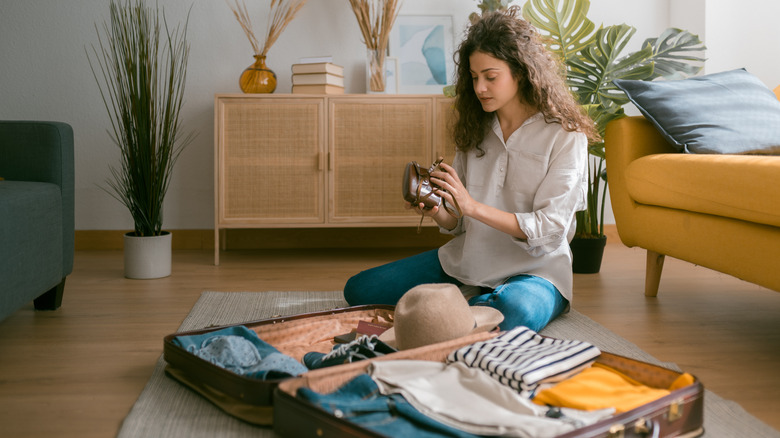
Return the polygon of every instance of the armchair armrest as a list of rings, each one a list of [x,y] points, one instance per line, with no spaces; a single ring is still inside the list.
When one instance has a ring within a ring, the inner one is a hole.
[[[677,153],[673,146],[667,142],[650,121],[642,116],[632,116],[614,120],[608,124],[605,134],[605,145],[608,154],[612,153],[613,161],[627,164],[636,159],[648,155],[662,153]]]
[[[631,116],[612,121],[607,125],[605,135],[605,148],[607,169],[611,202],[621,241],[626,245],[630,247],[637,245],[631,233],[635,214],[636,204],[628,193],[625,176],[626,169],[632,161],[647,155],[665,153],[676,153],[673,147],[668,143],[651,123],[642,116]]]
[[[74,142],[73,131],[70,125],[60,122],[32,121],[0,121],[0,176],[6,180],[54,183],[60,187],[62,195],[63,252],[65,273],[72,272],[74,244],[75,217],[74,212],[75,207],[74,196],[75,183],[74,178]]]
[[[57,184],[62,188],[73,186],[74,170],[73,131],[69,125],[59,122],[16,121],[0,121],[0,176],[8,180],[46,182]]]

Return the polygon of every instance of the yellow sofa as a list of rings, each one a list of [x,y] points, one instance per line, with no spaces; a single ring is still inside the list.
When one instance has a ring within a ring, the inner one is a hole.
[[[610,196],[620,240],[629,247],[640,247],[647,250],[645,296],[657,296],[665,255],[725,273],[780,292],[780,156],[701,154],[678,154],[647,119],[640,115],[612,121],[606,128],[605,143]],[[774,92],[780,99],[780,86]]]

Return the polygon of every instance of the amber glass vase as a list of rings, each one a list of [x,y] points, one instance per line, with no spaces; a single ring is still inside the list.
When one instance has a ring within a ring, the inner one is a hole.
[[[265,62],[266,56],[254,55],[256,62],[244,70],[240,77],[239,82],[241,90],[245,93],[272,93],[276,90],[277,81],[275,73],[266,66]]]

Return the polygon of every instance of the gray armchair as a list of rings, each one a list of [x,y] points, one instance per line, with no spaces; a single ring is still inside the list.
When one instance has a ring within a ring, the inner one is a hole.
[[[65,123],[29,121],[0,121],[0,213],[0,321],[31,301],[37,310],[52,310],[60,307],[66,278],[72,271],[74,255],[74,145],[72,128]]]

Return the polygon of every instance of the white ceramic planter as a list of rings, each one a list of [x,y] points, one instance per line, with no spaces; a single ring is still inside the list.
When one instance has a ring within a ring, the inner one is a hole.
[[[125,277],[132,279],[149,279],[160,278],[170,276],[171,272],[172,236],[171,232],[164,232],[159,236],[137,237],[132,232],[124,235],[124,267]]]

